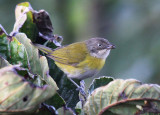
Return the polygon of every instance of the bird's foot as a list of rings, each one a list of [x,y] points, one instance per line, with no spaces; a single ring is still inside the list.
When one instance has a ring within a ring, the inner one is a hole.
[[[80,82],[80,86],[70,78],[69,79],[77,88],[75,89],[79,91],[81,95],[84,99],[79,99],[82,100],[86,101],[86,97],[85,88],[85,84],[84,80],[81,80]]]
[[[79,87],[75,90],[78,90],[82,96],[84,96],[86,100],[86,94],[82,87]]]
[[[81,98],[81,100],[87,101],[86,100],[86,95],[87,97],[85,90],[85,83],[83,79],[81,82],[80,80],[80,85],[77,89],[83,97],[84,99]]]

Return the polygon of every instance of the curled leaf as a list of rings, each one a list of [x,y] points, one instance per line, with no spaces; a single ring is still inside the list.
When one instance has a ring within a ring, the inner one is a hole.
[[[33,112],[33,110],[37,109],[39,104],[44,101],[53,96],[56,92],[57,91],[53,90],[51,86],[50,85],[46,85],[42,87],[39,87],[31,83],[26,81],[24,78],[19,75],[18,76],[17,69],[15,69],[20,67],[17,65],[15,66],[8,66],[1,69],[0,70],[0,113],[6,113],[25,112]]]
[[[126,80],[118,79],[109,83],[108,85],[100,87],[94,90],[92,93],[88,98],[84,108],[86,113],[89,115],[94,115],[92,114],[99,115],[104,115],[108,113],[113,114],[133,115],[138,114],[136,115],[143,113],[160,113],[160,86],[155,84],[143,84],[137,80],[131,79]]]
[[[45,83],[43,84],[39,84],[40,86],[42,85],[42,87],[46,82],[49,86],[50,84],[53,88],[53,89],[57,90],[58,88],[55,82],[51,77],[49,74],[49,69],[47,60],[45,56],[40,56],[39,58],[38,49],[34,47],[31,43],[31,40],[26,37],[28,36],[24,35],[26,34],[20,33],[15,36],[25,47],[27,52],[30,65],[30,69],[28,69],[32,72],[31,73],[37,74],[40,78],[41,76],[41,81],[42,79]]]

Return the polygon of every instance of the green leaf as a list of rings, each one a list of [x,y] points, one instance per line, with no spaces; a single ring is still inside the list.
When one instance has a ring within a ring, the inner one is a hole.
[[[43,102],[53,96],[56,92],[50,85],[46,85],[42,87],[39,87],[31,83],[26,81],[23,77],[17,74],[18,67],[19,68],[21,68],[17,65],[15,66],[8,66],[1,69],[0,70],[0,109],[0,113],[7,113],[26,112],[33,112],[33,110],[37,109],[39,104]]]
[[[22,67],[27,68],[28,68],[28,62],[26,50],[23,44],[20,43],[15,37],[11,37],[10,39],[11,41],[9,45],[10,49],[10,57],[9,62],[14,65],[14,64],[18,64],[21,63],[22,65]]]
[[[96,78],[94,79],[90,86],[88,91],[90,95],[96,88],[107,85],[109,82],[113,81],[113,78],[111,77],[101,76],[103,77]]]
[[[61,77],[62,79],[58,81],[58,84],[57,84],[59,88],[58,92],[61,97],[65,100],[66,104],[67,107],[70,108],[74,109],[76,105],[80,100],[79,99],[79,91],[76,90],[77,88],[75,85],[68,80],[67,76],[63,76]],[[74,82],[76,82],[78,85],[79,81],[78,80]]]
[[[27,55],[26,50],[23,44],[20,43],[15,37],[9,36],[7,34],[1,25],[0,30],[0,34],[1,32],[0,37],[0,56],[1,56],[6,59],[11,63],[9,64],[22,64],[22,67],[27,68],[28,68],[28,59]]]
[[[7,38],[7,34],[1,24],[0,26],[0,56],[1,56],[6,59],[9,57],[9,40]]]
[[[41,109],[40,107],[39,110],[35,113],[33,114],[36,115],[58,115],[58,111],[56,110],[57,109],[52,106],[48,105],[44,103],[42,103],[41,105]]]
[[[131,79],[126,80],[118,79],[111,82],[105,86],[100,87],[94,90],[90,96],[88,97],[87,102],[86,102],[84,107],[86,114],[91,115],[96,114],[101,115],[103,114],[104,115],[108,113],[114,114],[133,115],[137,113],[143,114],[152,113],[160,113],[160,86],[155,84],[143,84],[137,80]]]
[[[56,93],[53,97],[46,101],[46,103],[53,106],[57,109],[64,106],[65,104],[65,102],[61,96],[57,93],[57,95]]]
[[[17,33],[15,37],[25,46],[27,52],[30,65],[30,69],[29,70],[30,72],[38,75],[41,79],[42,80],[44,81],[44,84],[38,84],[41,86],[45,85],[46,82],[47,84],[52,86],[54,90],[57,90],[58,88],[54,80],[50,77],[49,73],[49,69],[46,57],[44,56],[40,56],[39,58],[38,49],[34,47],[31,43],[31,40],[27,38],[27,36],[26,35],[22,33]]]
[[[35,23],[34,24],[33,10],[30,4],[28,3],[30,2],[25,2],[18,4],[16,7],[15,11],[16,21],[14,25],[14,30],[13,28],[12,34],[20,32],[22,32],[26,34],[28,38],[29,38],[33,41],[36,41],[36,37],[38,36],[38,29]]]

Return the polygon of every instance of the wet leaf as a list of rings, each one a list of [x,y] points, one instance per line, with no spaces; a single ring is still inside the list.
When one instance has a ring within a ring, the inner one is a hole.
[[[107,85],[109,82],[113,81],[113,78],[112,77],[102,76],[103,77],[96,78],[94,79],[90,86],[88,91],[90,95],[96,88]]]
[[[0,109],[0,113],[6,113],[25,112],[33,112],[33,110],[37,109],[39,104],[44,101],[48,99],[53,96],[56,92],[51,86],[47,85],[43,86],[44,87],[39,87],[31,83],[26,81],[23,77],[17,74],[17,69],[15,68],[21,68],[17,65],[15,66],[8,66],[1,69],[0,70]]]
[[[136,80],[132,79],[125,80],[119,79],[117,79],[104,86],[98,88],[94,90],[90,96],[88,98],[84,108],[86,113],[89,115],[94,115],[92,114],[100,115],[104,115],[108,113],[115,114],[131,115],[135,115],[141,113],[147,114],[148,113],[160,113],[160,86],[155,84],[143,84],[140,82]]]

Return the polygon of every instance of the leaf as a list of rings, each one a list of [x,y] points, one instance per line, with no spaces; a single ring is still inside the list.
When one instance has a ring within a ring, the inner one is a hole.
[[[39,35],[39,37],[37,37],[36,42],[39,43],[44,43],[44,39],[45,40],[52,42],[57,46],[61,46],[61,44],[63,40],[64,39],[60,36],[56,35],[53,34],[53,28],[52,23],[49,16],[48,12],[47,12],[44,10],[39,10],[41,11],[36,12],[38,11],[34,11],[33,14],[34,18],[34,22],[35,22],[38,29]],[[40,42],[41,41],[43,42]]]
[[[8,66],[1,69],[0,70],[0,109],[0,113],[6,113],[25,112],[33,112],[33,110],[37,109],[39,104],[53,96],[56,92],[51,86],[47,85],[43,86],[44,87],[39,87],[31,83],[26,81],[23,77],[17,74],[17,68],[21,68],[17,65],[13,66]]]
[[[11,34],[12,35],[17,34],[15,33],[21,32],[26,34],[28,38],[30,38],[32,42],[34,42],[42,44],[48,40],[51,42],[53,42],[56,46],[60,46],[63,39],[61,36],[54,35],[53,33],[53,29],[51,21],[48,13],[44,10],[36,11],[32,9],[31,5],[27,2],[25,2],[18,4],[16,7],[15,13],[16,17],[16,24],[15,22],[14,28]]]
[[[11,64],[22,64],[22,67],[27,68],[28,68],[28,62],[26,50],[23,44],[20,43],[15,37],[9,36],[7,34],[1,25],[0,30],[0,34],[1,32],[0,39],[0,57],[1,55],[4,59],[8,59],[6,60]]]
[[[39,36],[47,40],[51,40],[52,41],[53,40],[54,41],[53,29],[51,21],[48,13],[44,10],[40,10],[39,12],[33,12],[34,17],[35,21],[36,24],[39,31]]]
[[[10,65],[9,62],[2,57],[0,55],[0,69],[9,65]]]
[[[133,115],[139,115],[139,113],[146,113],[144,114],[151,113],[160,113],[160,86],[155,84],[143,84],[137,80],[131,79],[126,80],[118,79],[111,82],[105,86],[100,87],[94,90],[90,96],[88,98],[86,103],[84,107],[86,114],[91,115],[95,114],[98,115],[104,115],[108,113],[114,114]]]
[[[61,78],[63,78],[59,81],[58,85],[59,89],[58,92],[61,97],[65,100],[66,104],[67,107],[70,108],[74,109],[76,105],[80,100],[79,99],[79,91],[76,90],[77,88],[74,84],[70,82],[66,76],[62,76]],[[77,81],[76,83],[78,83]],[[60,86],[61,85],[63,86]]]
[[[114,78],[110,77],[102,76],[104,77],[95,78],[91,84],[88,91],[90,95],[96,88],[107,85],[109,82],[113,81],[113,79]]]
[[[33,10],[30,4],[28,3],[30,2],[25,2],[18,4],[16,7],[15,11],[16,21],[14,25],[14,28],[11,34],[13,35],[14,34],[20,32],[22,32],[26,34],[28,38],[29,38],[33,41],[36,41],[36,37],[38,36],[38,29],[35,23],[34,24]]]
[[[31,40],[27,38],[27,36],[26,35],[22,33],[18,33],[15,37],[25,46],[27,52],[30,65],[30,69],[28,69],[32,72],[31,73],[37,74],[40,78],[41,76],[41,80],[42,80],[47,83],[47,84],[52,86],[54,90],[57,90],[58,88],[54,80],[50,77],[49,73],[49,69],[46,57],[44,56],[40,56],[39,58],[38,49],[34,47],[31,43]],[[46,83],[40,85],[42,85],[42,86]]]
[[[63,108],[59,108],[58,111],[59,115],[76,115],[73,110],[65,108],[66,107],[61,107]]]
[[[46,104],[52,105],[53,106],[57,109],[64,106],[66,103],[62,97],[57,93],[57,94],[53,96],[53,97],[46,101]],[[52,70],[51,68],[55,68],[52,66],[51,67],[50,69],[49,67],[49,71],[50,73],[49,74],[54,77],[55,77],[54,74],[55,76],[58,72],[59,74],[59,71],[61,71],[56,68]],[[49,64],[48,62],[49,66],[52,65],[54,62],[52,59],[52,63],[51,65],[51,61],[49,61]],[[61,78],[60,75],[59,78]],[[58,90],[61,91],[61,89]],[[58,86],[57,82],[56,83]]]
[[[21,63],[24,68],[28,68],[28,61],[27,57],[28,59],[27,55],[26,50],[23,44],[20,43],[15,37],[11,37],[10,39],[11,41],[9,45],[10,49],[10,57],[9,62],[14,65],[14,64],[18,64]]]
[[[36,115],[58,115],[58,111],[56,110],[57,109],[52,106],[48,105],[44,103],[42,103],[41,106],[38,111],[35,111],[37,112],[33,114]]]
[[[46,101],[46,103],[53,106],[57,109],[61,107],[65,106],[65,102],[61,96],[57,93],[57,95],[56,93],[53,97]]]
[[[79,101],[76,106],[75,110],[78,115],[85,115],[85,114],[84,110],[82,106],[82,102],[80,101]]]
[[[4,59],[8,59],[6,58],[9,57],[9,52],[8,54],[9,48],[9,40],[7,38],[7,34],[3,27],[2,26],[1,24],[0,26],[0,57],[1,55]]]

